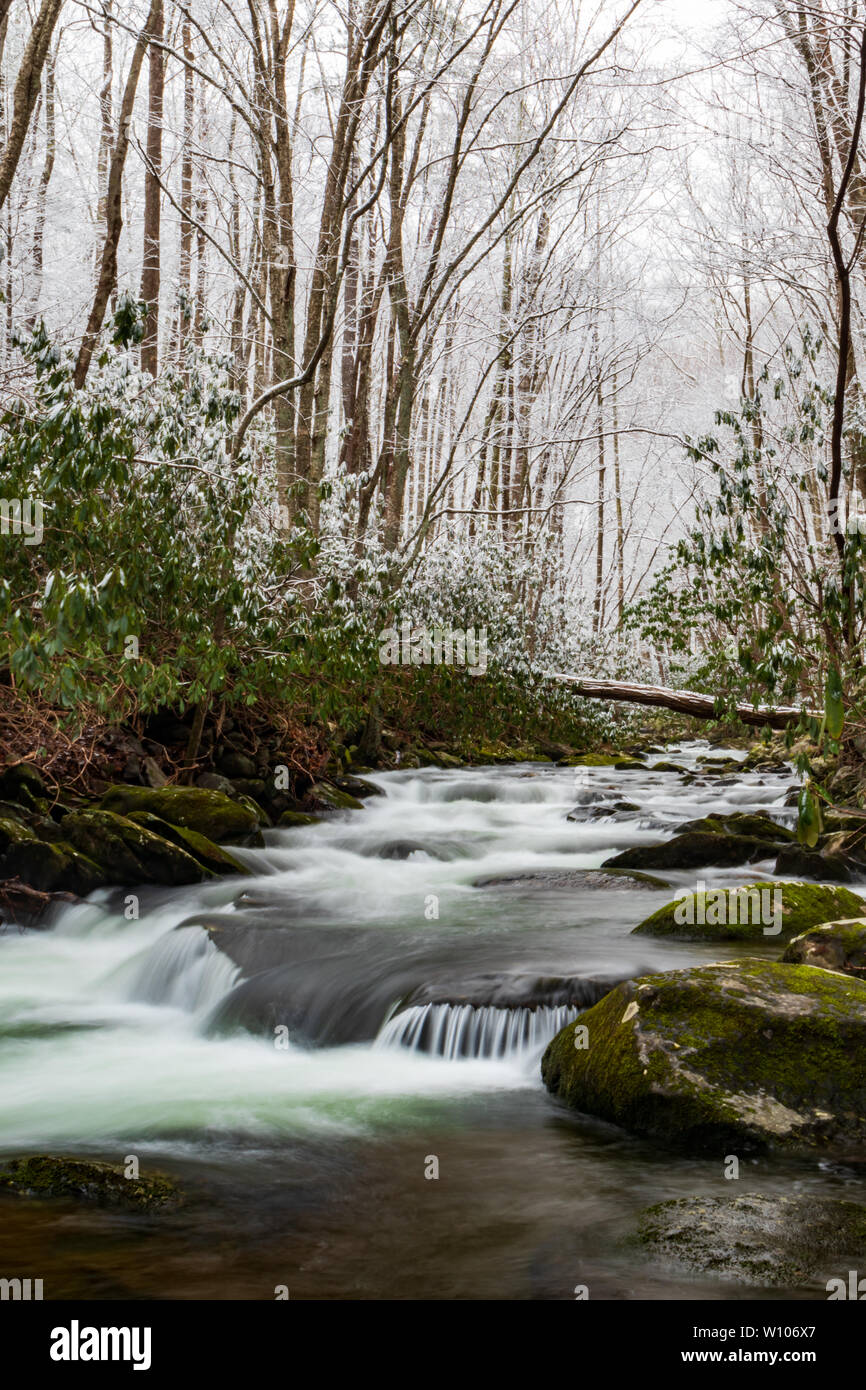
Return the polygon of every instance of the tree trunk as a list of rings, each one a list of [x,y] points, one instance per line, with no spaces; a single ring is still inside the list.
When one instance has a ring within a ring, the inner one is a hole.
[[[717,697],[690,691],[604,680],[586,679],[559,673],[550,673],[547,679],[571,685],[581,697],[624,702],[666,708],[695,718],[714,719],[720,718],[716,707]],[[805,716],[821,719],[821,712],[813,709],[788,706],[757,706],[739,703],[735,708],[736,717],[748,725],[765,726],[781,729]]]
[[[32,253],[32,278],[28,319],[28,329],[32,332],[35,327],[43,279],[44,246],[47,194],[55,162],[56,146],[55,66],[53,56],[49,54],[46,64],[45,93],[45,156],[38,187]]]
[[[164,25],[163,0],[156,0],[151,11],[149,61],[149,97],[146,148],[147,162],[145,174],[144,230],[141,288],[140,297],[147,307],[144,336],[141,345],[141,368],[155,378],[158,372],[159,294],[160,284],[160,235],[163,107],[165,62],[162,44]]]
[[[106,211],[107,224],[99,274],[90,315],[80,347],[74,375],[75,386],[79,388],[83,386],[103,323],[108,302],[116,282],[118,245],[123,224],[122,209],[122,190],[123,172],[129,144],[130,129],[138,82],[153,20],[154,11],[162,5],[162,0],[152,0],[150,12],[138,37],[133,53],[121,104],[117,137],[112,154],[109,172]]]
[[[7,142],[0,157],[0,209],[5,204],[17,167],[29,126],[30,121],[41,87],[42,70],[48,57],[53,32],[64,0],[44,0],[25,48],[14,89],[12,115]]]

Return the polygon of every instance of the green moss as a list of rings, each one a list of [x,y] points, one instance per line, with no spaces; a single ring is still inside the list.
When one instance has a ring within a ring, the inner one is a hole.
[[[16,819],[0,817],[0,853],[5,852],[9,846],[28,841],[36,840],[37,837],[31,829]]]
[[[174,826],[148,812],[132,812],[128,819],[184,850],[206,869],[217,875],[249,875],[251,871],[232,854],[197,832],[182,826]]]
[[[294,827],[318,824],[322,823],[322,817],[310,814],[303,813],[291,810],[286,810],[280,817],[278,823],[279,827]]]
[[[764,931],[775,923],[761,920],[761,908],[767,904],[773,910],[776,892],[780,894],[782,925],[776,939],[786,942],[812,926],[841,916],[852,917],[863,912],[866,904],[846,888],[799,882],[763,881],[750,884],[738,889],[725,889],[719,914],[729,918],[726,922],[700,922],[698,918],[707,916],[719,896],[719,890],[689,894],[660,908],[637,926],[631,933],[682,940],[735,941],[769,941],[774,937]],[[760,893],[760,901],[748,900],[742,895]],[[678,922],[677,913],[688,920]]]
[[[54,843],[33,839],[10,845],[3,858],[3,873],[5,877],[18,878],[24,883],[42,892],[66,891],[83,896],[110,881],[101,867],[70,844],[65,842]]]
[[[807,964],[819,968],[843,972],[861,980],[866,974],[866,918],[862,917],[825,923],[790,940],[782,957],[783,962]]]
[[[866,1073],[861,1060],[866,1050],[866,984],[810,967],[748,960],[648,976],[622,984],[556,1036],[544,1053],[541,1072],[546,1085],[574,1108],[603,1117],[636,1131],[696,1149],[730,1142],[749,1147],[822,1147],[866,1140]],[[575,1047],[576,1029],[587,1028],[589,1047]]]
[[[151,1212],[181,1203],[182,1195],[173,1179],[159,1173],[127,1179],[122,1166],[63,1157],[35,1155],[11,1160],[0,1177],[0,1189],[35,1198],[71,1198],[100,1204],[131,1207],[140,1211]]]
[[[75,848],[98,864],[111,883],[151,882],[171,886],[195,883],[212,876],[212,871],[201,864],[187,851],[137,822],[104,809],[71,813],[63,820],[63,831]]]
[[[734,834],[766,840],[773,844],[795,841],[797,837],[793,831],[774,822],[767,814],[760,813],[733,813],[728,815],[710,816],[686,822],[678,827],[678,833],[701,831],[719,834]]]
[[[136,811],[148,812],[174,825],[190,829],[217,843],[260,844],[259,816],[250,803],[242,804],[221,792],[199,788],[169,787],[158,789],[140,787],[114,786],[103,797],[101,803],[103,809],[123,815]]]
[[[364,808],[364,803],[349,793],[341,790],[332,784],[325,782],[317,782],[311,787],[308,796],[310,800],[321,803],[326,807],[337,810],[348,809],[356,810]]]

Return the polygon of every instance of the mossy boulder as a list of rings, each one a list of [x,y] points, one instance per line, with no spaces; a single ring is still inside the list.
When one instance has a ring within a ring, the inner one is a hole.
[[[792,843],[781,850],[777,858],[774,871],[779,875],[813,879],[819,882],[849,883],[866,874],[865,867],[842,855],[825,853],[819,849],[813,849],[798,843]]]
[[[845,973],[859,979],[866,979],[866,917],[860,917],[830,921],[801,934],[789,942],[782,957],[783,962],[803,964]]]
[[[128,818],[106,810],[72,812],[64,819],[63,829],[68,841],[77,850],[99,865],[110,884],[153,883],[169,886],[178,886],[197,882],[212,876],[212,871],[196,860],[192,854],[150,829]]]
[[[662,760],[653,764],[649,769],[652,772],[657,772],[674,773],[684,775],[686,770],[684,767],[666,760]]]
[[[851,1260],[860,1260],[866,1241],[866,1205],[827,1197],[795,1195],[789,1196],[750,1193],[729,1197],[686,1197],[663,1202],[642,1211],[634,1243],[658,1264],[757,1287],[795,1288],[848,1271]]]
[[[217,791],[194,787],[168,787],[156,789],[118,785],[110,788],[103,796],[100,805],[105,810],[126,816],[133,811],[148,812],[171,824],[192,830],[219,844],[258,845],[262,844],[259,811],[247,800],[237,800]]]
[[[542,1077],[548,1088],[572,1108],[614,1122],[624,1128],[692,1151],[738,1152],[775,1148],[795,1150],[843,1150],[866,1142],[866,983],[811,967],[748,959],[645,976],[622,984],[560,1032],[548,1046],[542,1060]]]
[[[327,810],[364,809],[364,803],[349,792],[343,790],[329,782],[322,781],[313,784],[306,796],[306,800],[317,809]]]
[[[67,843],[56,843],[32,839],[10,845],[2,858],[2,872],[4,877],[21,880],[24,884],[45,893],[68,892],[82,897],[100,887],[106,886],[110,879],[100,865]]]
[[[709,888],[685,895],[663,906],[639,924],[631,933],[687,941],[734,941],[789,940],[808,928],[836,916],[862,912],[866,904],[848,890],[806,883],[755,882],[739,888]],[[780,922],[774,916],[777,905],[780,910]]]
[[[624,756],[623,754],[587,753],[564,758],[563,766],[574,767],[607,767],[619,770],[638,769],[644,770],[644,763],[637,759]]]
[[[151,1212],[179,1205],[182,1200],[182,1194],[176,1183],[165,1175],[157,1173],[135,1178],[126,1176],[123,1166],[64,1157],[35,1155],[10,1160],[0,1174],[0,1190],[32,1198],[69,1198],[95,1203],[102,1206],[122,1206],[145,1212]]]
[[[664,879],[636,871],[578,868],[574,869],[543,869],[519,871],[508,874],[481,877],[473,880],[472,886],[480,888],[496,888],[530,892],[540,890],[570,890],[624,888],[630,887],[660,889],[670,889],[670,883]]]
[[[174,826],[148,812],[132,812],[128,819],[177,846],[191,856],[206,869],[217,875],[249,875],[251,870],[227,850],[195,831],[181,826]]]
[[[692,831],[675,835],[669,840],[652,845],[634,847],[604,861],[602,867],[652,870],[659,869],[736,866],[772,857],[777,847],[766,840],[739,834],[730,835],[707,831]]]
[[[34,841],[38,838],[32,829],[19,820],[0,816],[0,854],[5,853],[10,846],[30,841]]]
[[[17,764],[4,768],[0,774],[0,798],[26,805],[43,800],[47,796],[44,779],[38,769],[28,764]]]
[[[747,813],[737,812],[705,817],[686,822],[677,827],[677,833],[700,832],[741,835],[767,841],[774,844],[790,843],[796,840],[795,831],[778,824],[765,812]]]
[[[298,827],[319,824],[323,822],[323,817],[293,810],[286,810],[280,816],[278,822],[278,827]]]

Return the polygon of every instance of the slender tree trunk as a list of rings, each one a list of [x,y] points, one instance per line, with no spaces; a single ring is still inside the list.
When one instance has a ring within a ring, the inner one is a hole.
[[[165,63],[162,43],[164,32],[164,15],[163,0],[155,0],[151,13],[149,33],[149,93],[144,203],[144,233],[140,297],[146,306],[145,332],[141,345],[141,368],[155,378],[158,373],[159,304],[160,278],[160,240],[163,112]]]
[[[42,72],[48,57],[53,34],[64,0],[43,0],[24,52],[17,76],[12,99],[12,114],[5,145],[0,158],[0,209],[4,206],[17,168],[31,119],[41,88]]]
[[[74,376],[75,385],[80,388],[85,382],[92,357],[102,327],[109,298],[116,284],[118,247],[123,224],[122,207],[122,183],[137,89],[155,9],[162,4],[162,0],[152,0],[151,9],[135,44],[121,104],[117,135],[110,162],[106,215],[107,223],[99,273],[91,311],[79,351]]]
[[[188,334],[192,309],[193,179],[192,147],[195,117],[195,96],[194,75],[191,65],[194,57],[189,19],[184,18],[182,29],[182,46],[185,59],[184,74],[183,128],[181,158],[180,194],[179,296],[177,340],[179,354],[183,354]]]
[[[28,329],[32,332],[36,322],[43,279],[44,247],[47,195],[56,157],[55,66],[54,56],[50,53],[46,61],[44,110],[45,114],[45,155],[38,186],[32,252],[32,272]]]

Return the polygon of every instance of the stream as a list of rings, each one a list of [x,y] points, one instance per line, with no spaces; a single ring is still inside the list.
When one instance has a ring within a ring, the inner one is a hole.
[[[272,1299],[281,1285],[292,1299],[571,1299],[583,1284],[593,1299],[734,1299],[755,1297],[754,1289],[659,1269],[626,1242],[641,1209],[664,1198],[729,1193],[720,1161],[676,1156],[603,1122],[568,1112],[542,1087],[538,1062],[549,1037],[615,982],[636,974],[747,954],[777,958],[780,948],[681,944],[630,936],[631,929],[675,893],[645,884],[575,875],[627,847],[661,840],[687,820],[713,812],[765,809],[790,826],[796,813],[782,805],[794,774],[748,773],[683,782],[678,774],[522,764],[480,769],[402,771],[370,775],[382,794],[318,826],[267,831],[265,849],[236,851],[254,874],[190,888],[108,891],[65,909],[52,931],[0,934],[0,1154],[73,1153],[172,1173],[190,1193],[184,1208],[155,1217],[65,1202],[1,1201],[0,1274],[43,1277],[46,1299]],[[748,1161],[737,1190],[859,1197],[861,1179],[840,1164],[774,1157]],[[742,869],[662,874],[675,888],[694,889],[698,877],[726,887],[773,875],[770,861]],[[700,754],[725,754],[695,741],[662,756],[692,770]],[[764,1292],[765,1298],[826,1298],[822,1288]]]

